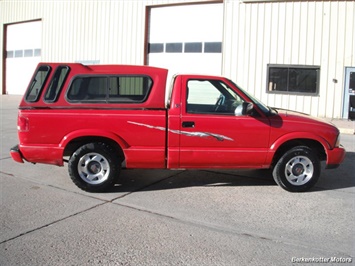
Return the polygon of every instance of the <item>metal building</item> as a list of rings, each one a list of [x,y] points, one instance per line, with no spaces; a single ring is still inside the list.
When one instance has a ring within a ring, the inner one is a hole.
[[[295,110],[320,117],[347,119],[350,103],[350,97],[355,96],[355,1],[294,1],[226,0],[222,1],[166,0],[139,0],[71,1],[67,0],[47,1],[35,1],[0,0],[0,10],[1,62],[0,80],[3,94],[22,94],[36,65],[39,61],[96,63],[101,64],[145,64],[169,68],[171,75],[177,72],[189,72],[222,75],[230,78],[268,105]]]

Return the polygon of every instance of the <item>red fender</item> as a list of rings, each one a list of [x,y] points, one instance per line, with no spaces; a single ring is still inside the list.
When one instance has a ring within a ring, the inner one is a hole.
[[[63,151],[69,142],[77,138],[86,137],[102,137],[110,139],[114,141],[123,149],[125,149],[129,147],[128,143],[125,141],[119,136],[118,135],[108,131],[103,130],[91,129],[84,129],[80,130],[74,131],[66,135],[62,140],[58,146],[63,148]]]
[[[328,156],[328,151],[331,147],[329,143],[323,138],[318,135],[308,132],[293,132],[284,135],[275,140],[271,145],[266,160],[266,164],[272,165],[271,164],[274,156],[279,147],[285,143],[296,139],[306,139],[316,141],[320,143],[323,147]]]

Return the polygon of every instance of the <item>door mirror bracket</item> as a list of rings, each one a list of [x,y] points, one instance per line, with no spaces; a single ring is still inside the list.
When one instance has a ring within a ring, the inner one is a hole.
[[[235,115],[238,116],[247,115],[251,115],[254,107],[253,103],[249,102],[243,102],[242,104],[238,105],[236,109],[235,110]]]

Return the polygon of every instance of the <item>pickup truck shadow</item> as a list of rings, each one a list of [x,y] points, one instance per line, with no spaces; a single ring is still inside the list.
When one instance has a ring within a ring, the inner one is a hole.
[[[272,177],[271,170],[184,170],[180,171],[162,170],[151,170],[143,169],[141,170],[122,170],[119,182],[109,192],[113,193],[120,192],[127,192],[150,191],[176,189],[192,187],[212,187],[233,186],[237,187],[256,186],[277,186]],[[320,179],[314,188],[312,188],[309,192],[323,191],[355,187],[354,170],[355,152],[348,152],[342,165],[336,169],[324,169],[325,165],[322,165],[322,171]]]
[[[167,170],[155,170],[142,169],[138,170],[123,170],[121,173],[121,177],[117,184],[110,192],[127,192],[146,191],[165,190],[178,189],[192,187],[200,187],[243,186],[272,186],[276,185],[271,175],[270,170],[189,170],[179,170],[175,171]]]

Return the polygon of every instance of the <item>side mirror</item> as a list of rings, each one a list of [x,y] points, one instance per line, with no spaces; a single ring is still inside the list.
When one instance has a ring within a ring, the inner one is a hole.
[[[252,113],[254,105],[252,104],[254,103],[247,102],[243,102],[243,115],[250,115]]]
[[[249,115],[252,113],[253,109],[253,103],[247,102],[243,102],[240,106],[239,104],[235,110],[235,114],[236,116]]]

